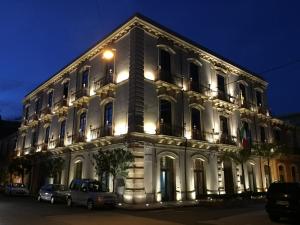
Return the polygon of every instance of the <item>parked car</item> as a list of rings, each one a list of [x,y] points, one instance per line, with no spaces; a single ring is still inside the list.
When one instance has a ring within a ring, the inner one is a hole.
[[[27,196],[29,195],[29,191],[27,187],[24,184],[20,183],[11,183],[7,185],[5,189],[5,194],[12,196],[14,195],[15,197],[16,195],[23,196]]]
[[[40,189],[39,192],[37,199],[39,201],[50,201],[51,204],[53,204],[57,202],[66,202],[67,198],[69,195],[69,191],[66,187],[66,186],[59,184],[47,184]]]
[[[300,218],[300,183],[272,183],[269,188],[267,194],[267,199],[266,210],[269,215],[269,218],[273,221],[279,221],[281,217],[287,217],[292,219],[298,217]]]
[[[100,182],[96,180],[88,179],[76,179],[71,182],[70,187],[70,195],[67,200],[67,204],[70,208],[73,204],[87,206],[87,208],[91,210],[92,209],[96,207],[106,206],[113,207],[115,206],[116,202],[116,195],[113,193],[102,190],[102,186]]]
[[[1,184],[0,185],[0,193],[4,193],[5,191],[5,185]]]

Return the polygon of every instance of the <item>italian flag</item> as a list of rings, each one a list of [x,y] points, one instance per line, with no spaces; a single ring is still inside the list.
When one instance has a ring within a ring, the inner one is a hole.
[[[247,132],[243,123],[240,129],[240,133],[239,131],[240,135],[240,138],[241,144],[244,149],[247,149],[249,146],[249,140],[247,136]]]

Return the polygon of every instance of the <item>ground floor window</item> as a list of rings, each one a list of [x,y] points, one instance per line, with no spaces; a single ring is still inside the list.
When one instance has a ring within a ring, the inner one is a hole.
[[[82,161],[78,161],[75,163],[74,172],[74,179],[81,179],[82,177]]]
[[[194,160],[194,182],[195,188],[196,200],[204,196],[202,195],[206,195],[206,188],[205,175],[205,171],[204,162],[203,160],[198,158]]]
[[[279,172],[279,181],[281,182],[285,182],[285,171],[283,166],[281,164],[278,168]]]

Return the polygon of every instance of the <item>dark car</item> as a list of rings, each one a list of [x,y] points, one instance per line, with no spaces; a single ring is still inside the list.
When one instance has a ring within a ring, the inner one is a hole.
[[[5,185],[1,184],[0,185],[0,193],[4,193],[5,191]]]
[[[38,199],[37,197],[38,201],[50,201],[51,204],[53,204],[56,202],[66,202],[68,195],[69,197],[69,192],[65,185],[58,184],[48,184],[44,186],[39,190]]]
[[[300,215],[300,183],[272,183],[269,188],[267,194],[267,199],[266,210],[269,215],[270,219],[273,221],[279,221],[281,217],[285,217],[289,218],[294,219]]]
[[[29,191],[25,184],[19,183],[11,183],[7,185],[5,189],[5,193],[6,195],[15,196],[27,196],[29,195]]]
[[[116,196],[115,194],[102,189],[102,186],[100,182],[96,180],[88,179],[76,179],[71,182],[70,187],[70,196],[68,197],[67,204],[70,208],[73,204],[87,206],[87,208],[91,210],[92,209],[96,207],[107,206],[111,207],[112,208],[115,206],[116,202]]]

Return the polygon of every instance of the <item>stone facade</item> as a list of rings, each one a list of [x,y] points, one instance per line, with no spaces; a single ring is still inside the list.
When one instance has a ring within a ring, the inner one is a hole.
[[[271,116],[268,111],[267,92],[267,82],[260,77],[230,62],[168,30],[140,15],[136,15],[99,43],[26,96],[24,100],[24,118],[19,133],[16,151],[19,157],[25,154],[41,154],[47,151],[53,152],[53,157],[60,156],[66,159],[66,167],[57,182],[69,184],[74,177],[97,178],[93,164],[93,154],[100,150],[109,150],[119,147],[128,149],[134,154],[135,160],[126,180],[124,190],[118,189],[126,202],[131,203],[193,199],[210,194],[240,193],[243,189],[241,181],[241,166],[230,160],[224,160],[223,155],[224,151],[237,151],[241,150],[240,130],[247,125],[247,140],[253,143],[281,141],[293,138],[289,133],[291,126]],[[244,166],[245,170],[245,188],[250,191],[265,191],[267,184],[264,168],[266,160],[253,155]],[[109,60],[103,57],[108,49],[112,56]],[[111,177],[109,186],[112,191]],[[36,188],[40,182],[35,182]]]

